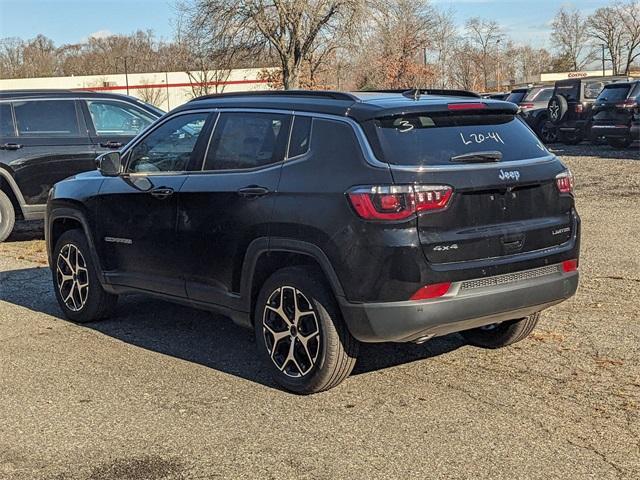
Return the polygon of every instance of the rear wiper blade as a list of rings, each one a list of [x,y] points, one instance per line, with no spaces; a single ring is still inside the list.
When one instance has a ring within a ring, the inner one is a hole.
[[[475,152],[454,156],[450,158],[451,162],[482,163],[483,162],[498,162],[502,160],[502,153],[499,151],[486,151],[484,152]]]

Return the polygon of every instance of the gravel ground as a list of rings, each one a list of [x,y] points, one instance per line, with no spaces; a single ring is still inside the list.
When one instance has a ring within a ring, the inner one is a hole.
[[[116,480],[121,479],[290,478],[434,478],[541,479],[559,478],[640,479],[640,167],[640,148],[618,151],[602,146],[584,146],[556,149],[577,176],[577,204],[583,220],[581,284],[576,297],[545,312],[537,330],[526,341],[499,351],[487,351],[465,345],[457,334],[435,339],[423,345],[364,345],[355,373],[340,388],[310,397],[296,397],[275,388],[255,356],[249,333],[214,315],[136,296],[124,299],[112,320],[81,326],[62,320],[52,292],[39,224],[24,225],[11,241],[0,245],[0,479],[58,479]]]

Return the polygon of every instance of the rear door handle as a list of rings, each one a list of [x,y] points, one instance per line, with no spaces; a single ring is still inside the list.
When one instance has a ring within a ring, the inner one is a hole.
[[[0,144],[0,149],[9,150],[17,150],[23,147],[23,145],[15,143],[5,143],[1,145]]]
[[[253,185],[239,189],[237,193],[241,196],[250,198],[259,197],[270,193],[270,190],[264,187]]]
[[[151,190],[150,194],[154,197],[160,199],[164,199],[169,197],[174,193],[174,189],[165,187],[159,187],[152,190]]]
[[[121,142],[113,141],[106,141],[108,142],[104,142],[100,143],[100,146],[106,148],[112,148],[114,149],[122,147],[123,144]]]

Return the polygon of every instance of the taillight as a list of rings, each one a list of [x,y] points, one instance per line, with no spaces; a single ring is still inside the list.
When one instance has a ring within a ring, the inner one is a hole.
[[[617,109],[618,108],[628,108],[630,109],[638,107],[638,102],[634,99],[628,99],[624,101],[624,102],[616,104]]]
[[[444,282],[446,283],[441,283],[429,285],[422,287],[411,296],[409,300],[422,300],[436,298],[440,297],[446,294],[451,286],[451,282]]]
[[[486,104],[478,102],[474,103],[472,102],[470,103],[456,103],[448,104],[448,110],[452,111],[469,110],[477,110],[486,108]]]
[[[556,184],[558,189],[560,193],[573,193],[574,187],[574,178],[570,170],[567,169],[566,171],[562,172],[556,176]]]
[[[520,106],[521,109],[527,109],[534,108],[534,103],[521,103]]]
[[[579,103],[575,106],[575,113],[583,113],[584,109],[584,108],[583,104]]]
[[[453,192],[452,187],[439,185],[394,185],[390,186],[375,186],[359,187],[347,193],[349,199],[354,209],[359,216],[365,219],[380,220],[401,220],[421,211],[435,211],[445,209]]]
[[[569,260],[563,261],[561,265],[562,267],[563,272],[567,273],[575,271],[579,270],[578,269],[578,260],[576,259],[571,259],[573,260]]]

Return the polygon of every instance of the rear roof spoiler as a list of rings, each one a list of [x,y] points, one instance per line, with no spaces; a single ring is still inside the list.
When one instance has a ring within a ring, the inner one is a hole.
[[[427,103],[419,102],[410,105],[405,104],[397,106],[385,108],[372,108],[366,103],[356,103],[349,110],[348,115],[360,122],[363,122],[377,118],[388,117],[398,115],[407,115],[423,113],[427,114],[432,113],[448,113],[456,115],[477,114],[499,114],[516,115],[518,111],[518,106],[510,102],[485,99],[473,101],[461,98],[457,101],[453,98],[448,102]],[[484,108],[478,109],[450,108],[449,105],[480,104],[484,104]]]
[[[361,93],[390,93],[401,94],[408,97],[411,97],[423,95],[448,96],[481,98],[480,95],[474,92],[464,90],[446,89],[383,89],[379,90],[362,90]]]

